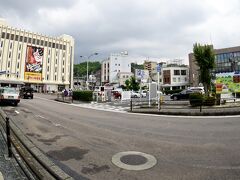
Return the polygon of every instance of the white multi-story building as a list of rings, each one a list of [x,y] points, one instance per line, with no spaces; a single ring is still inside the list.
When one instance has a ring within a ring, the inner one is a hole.
[[[34,88],[38,89],[38,91],[55,91],[60,90],[64,88],[72,88],[73,84],[73,73],[74,51],[74,40],[71,36],[67,35],[62,35],[58,37],[51,37],[36,33],[18,29],[8,26],[4,19],[0,19],[0,71],[7,73],[0,75],[0,82],[1,86],[11,86],[16,87],[24,84],[32,86]]]
[[[131,72],[131,61],[129,57],[127,52],[123,52],[121,53],[115,53],[110,55],[110,57],[102,62],[101,73],[101,80],[102,84],[110,83],[115,84],[120,84],[118,83],[122,81],[118,79],[122,77],[123,73],[128,76]]]

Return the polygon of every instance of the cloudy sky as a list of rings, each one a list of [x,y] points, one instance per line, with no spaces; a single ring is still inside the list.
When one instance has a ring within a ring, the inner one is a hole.
[[[19,28],[52,36],[58,36],[62,34],[68,34],[74,37],[75,41],[75,62],[84,61],[79,56],[81,55],[86,56],[94,52],[98,52],[101,54],[97,58],[102,59],[106,58],[111,52],[119,52],[127,50],[131,56],[137,59],[184,59],[184,63],[188,63],[188,53],[192,51],[192,47],[195,42],[204,43],[213,43],[215,48],[220,48],[236,46],[240,45],[240,0],[43,0],[39,1],[29,0],[0,0],[0,17],[6,19],[9,25]]]

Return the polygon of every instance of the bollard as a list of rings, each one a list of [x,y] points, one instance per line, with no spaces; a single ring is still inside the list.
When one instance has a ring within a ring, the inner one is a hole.
[[[130,99],[130,112],[132,112],[132,99]]]
[[[9,157],[12,157],[11,145],[10,130],[9,117],[6,117],[6,128],[7,140],[8,154]]]

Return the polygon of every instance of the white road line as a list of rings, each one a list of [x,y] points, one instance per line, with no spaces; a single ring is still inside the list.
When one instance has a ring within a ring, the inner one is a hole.
[[[18,114],[19,114],[19,112],[15,110],[15,113]]]
[[[47,119],[46,118],[40,115],[36,115],[34,116],[39,117],[43,119]]]

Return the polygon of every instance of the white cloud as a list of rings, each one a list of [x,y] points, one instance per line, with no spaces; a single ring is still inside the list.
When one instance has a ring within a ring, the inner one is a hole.
[[[100,57],[106,57],[112,52],[119,52],[123,50],[128,50],[130,55],[143,57],[166,58],[184,58],[187,63],[188,53],[192,51],[192,47],[195,42],[205,43],[209,43],[213,42],[215,48],[222,48],[232,46],[238,46],[240,37],[239,30],[240,26],[238,22],[240,18],[240,4],[239,0],[175,0],[113,0],[71,0],[67,1],[61,0],[54,0],[50,1],[44,0],[38,3],[32,0],[19,1],[19,3],[13,0],[6,1],[0,0],[1,5],[0,10],[0,17],[6,18],[11,25],[49,35],[57,36],[64,33],[71,35],[75,38],[76,50],[76,59],[80,55],[86,55],[96,51],[102,54]]]

